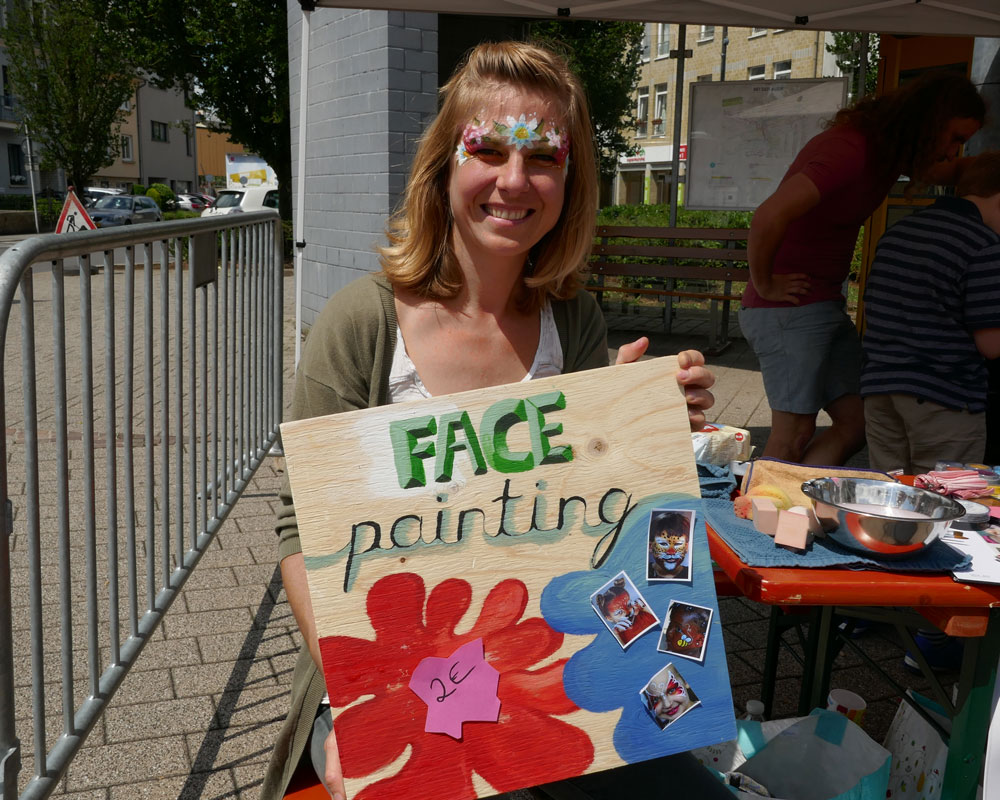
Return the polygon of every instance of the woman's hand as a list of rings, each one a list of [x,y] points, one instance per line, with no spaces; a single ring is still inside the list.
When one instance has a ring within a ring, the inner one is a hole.
[[[635,341],[621,346],[617,353],[615,365],[637,362],[648,348],[650,342],[647,337],[641,337]]]
[[[714,375],[705,365],[704,356],[697,350],[685,350],[677,355],[679,368],[676,378],[678,385],[684,393],[687,403],[690,426],[692,431],[699,431],[705,424],[705,411],[714,404],[714,397],[709,390],[715,381]]]
[[[329,734],[324,743],[325,761],[326,765],[325,769],[324,784],[334,800],[345,800],[346,796],[339,754],[339,750],[334,729]]]

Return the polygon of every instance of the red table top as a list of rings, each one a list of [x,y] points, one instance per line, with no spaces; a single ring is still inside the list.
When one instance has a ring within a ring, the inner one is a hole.
[[[775,605],[904,606],[914,608],[946,633],[956,636],[981,636],[985,634],[990,607],[1000,606],[1000,585],[959,583],[946,573],[908,573],[867,570],[753,567],[746,565],[715,531],[707,527],[711,556],[742,595],[754,601]]]

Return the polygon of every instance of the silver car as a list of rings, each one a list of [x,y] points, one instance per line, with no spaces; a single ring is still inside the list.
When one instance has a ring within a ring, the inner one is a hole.
[[[158,221],[162,221],[162,214],[155,200],[151,197],[135,195],[116,195],[100,198],[90,210],[89,215],[98,228]]]

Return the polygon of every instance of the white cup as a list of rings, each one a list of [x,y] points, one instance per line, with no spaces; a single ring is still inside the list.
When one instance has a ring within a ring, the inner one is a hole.
[[[828,696],[827,709],[842,714],[855,723],[860,725],[867,708],[866,701],[859,695],[849,690],[839,689],[831,689]]]

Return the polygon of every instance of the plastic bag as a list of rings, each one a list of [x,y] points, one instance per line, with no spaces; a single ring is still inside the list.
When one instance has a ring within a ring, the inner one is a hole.
[[[691,434],[696,461],[723,467],[733,461],[745,461],[750,457],[751,448],[750,433],[746,430],[722,424],[707,423],[700,431]]]
[[[891,758],[889,752],[874,741],[859,727],[842,715],[822,709],[815,709],[809,716],[799,720],[773,737],[740,767],[739,771],[766,787],[773,797],[788,800],[884,800],[889,780]]]
[[[925,800],[935,800],[941,796],[941,787],[949,749],[938,732],[906,702],[901,702],[884,740],[884,746],[892,755],[892,767],[889,780],[892,800],[911,798]],[[907,693],[935,718],[946,730],[950,730],[950,721],[942,708],[931,700],[913,692]]]

